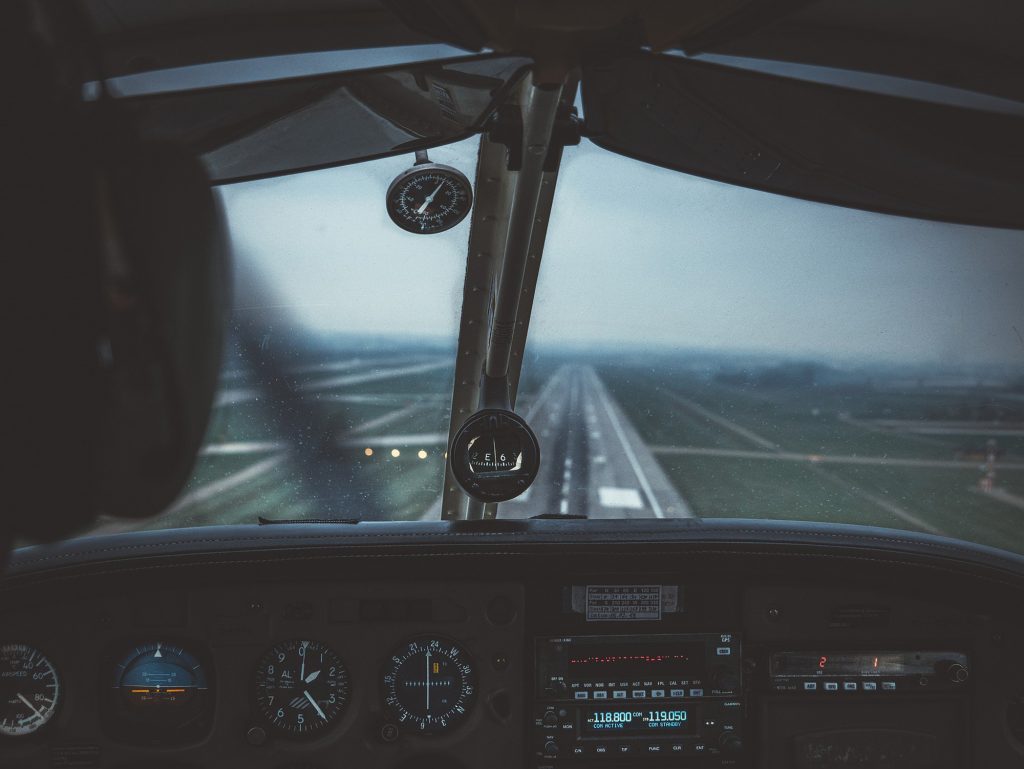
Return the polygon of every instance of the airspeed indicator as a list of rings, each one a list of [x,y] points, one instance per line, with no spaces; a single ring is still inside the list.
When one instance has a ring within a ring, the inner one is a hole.
[[[47,724],[55,714],[61,693],[60,682],[54,665],[42,653],[28,645],[11,643],[0,645],[0,735],[15,737],[31,734]]]

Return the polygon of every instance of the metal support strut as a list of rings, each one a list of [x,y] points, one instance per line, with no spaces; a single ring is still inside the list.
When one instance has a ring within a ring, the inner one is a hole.
[[[536,86],[530,80],[521,103],[523,122],[523,157],[515,188],[508,229],[508,235],[493,316],[485,372],[490,378],[505,378],[507,374],[532,233],[537,211],[545,165],[563,86]]]
[[[485,404],[510,408],[514,406],[534,290],[562,147],[579,142],[579,125],[570,106],[578,83],[574,77],[565,85],[539,86],[526,76],[510,101],[500,107],[482,140],[477,172],[477,195],[470,238],[453,397],[449,442],[467,417]],[[485,505],[468,498],[458,488],[450,468],[446,464],[445,485],[439,502],[442,520],[494,518],[497,505]]]

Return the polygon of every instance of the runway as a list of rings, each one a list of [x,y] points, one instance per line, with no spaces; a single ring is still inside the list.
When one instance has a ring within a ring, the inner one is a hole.
[[[532,403],[526,404],[525,416],[539,438],[541,449],[541,469],[533,486],[520,497],[499,506],[499,518],[521,518],[541,514],[577,515],[591,518],[694,517],[690,507],[674,488],[653,456],[591,366],[565,365],[556,370]]]

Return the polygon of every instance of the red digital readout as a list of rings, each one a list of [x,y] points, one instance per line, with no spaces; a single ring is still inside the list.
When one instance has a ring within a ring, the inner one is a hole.
[[[818,663],[818,667],[820,670],[824,670],[828,662],[828,656],[820,656]],[[875,655],[872,659],[872,668],[876,670],[879,668],[879,657]]]

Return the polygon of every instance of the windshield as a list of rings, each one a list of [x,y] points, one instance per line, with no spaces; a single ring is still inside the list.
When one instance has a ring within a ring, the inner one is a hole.
[[[531,326],[531,354],[524,366],[523,405],[539,434],[545,463],[531,492],[503,506],[500,516],[565,512],[597,517],[652,516],[749,517],[870,524],[948,535],[1024,551],[1024,337],[1024,233],[919,221],[816,204],[712,182],[636,162],[584,144],[567,156],[561,171]]]
[[[933,223],[843,209],[710,182],[614,155],[585,143],[566,150],[555,196],[517,405],[539,436],[542,462],[538,480],[523,496],[499,506],[498,517],[563,514],[589,517],[752,517],[870,524],[944,534],[1024,552],[1024,310],[1024,233]],[[383,206],[388,183],[413,162],[411,155],[220,188],[233,239],[236,289],[219,397],[193,477],[180,499],[161,516],[149,522],[102,521],[94,531],[299,519],[419,520],[439,517],[469,219],[445,233],[420,237],[393,226]],[[432,161],[452,165],[474,179],[477,138],[430,151]]]

